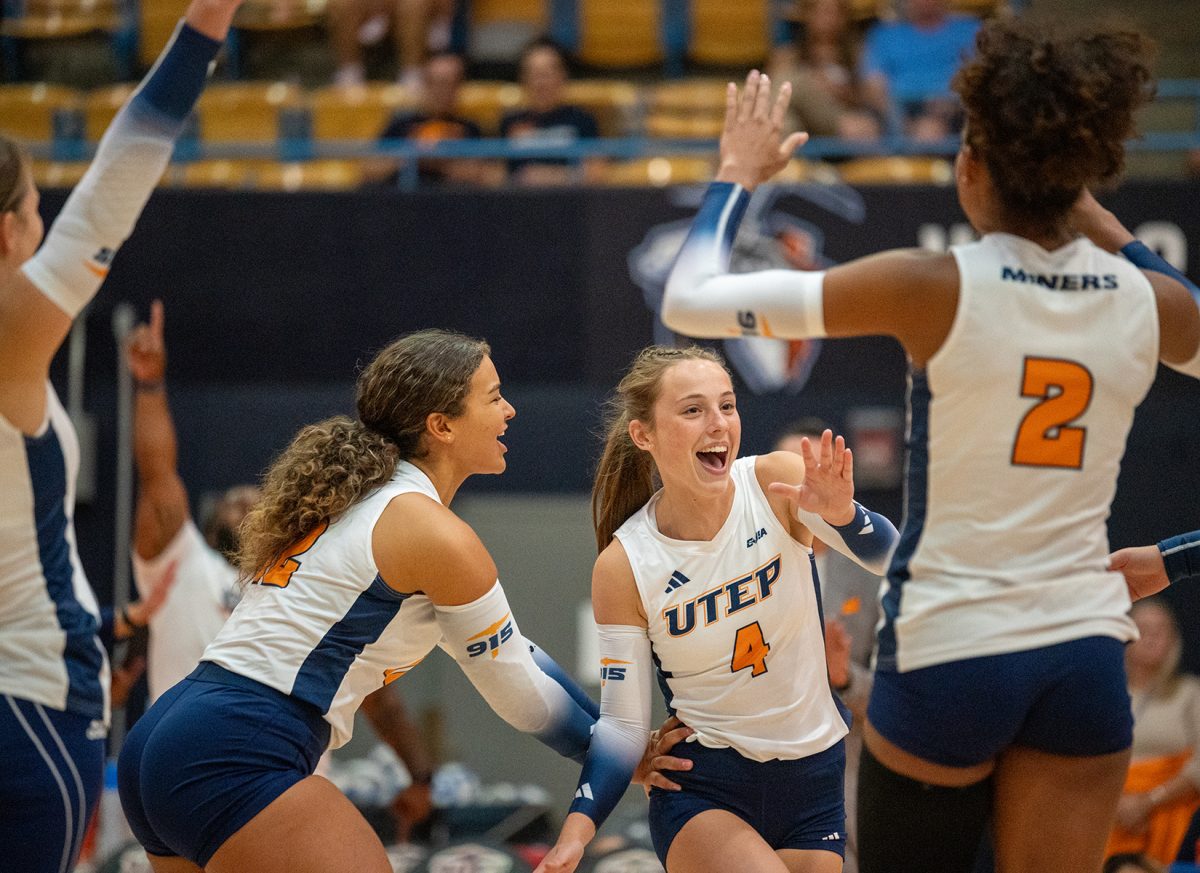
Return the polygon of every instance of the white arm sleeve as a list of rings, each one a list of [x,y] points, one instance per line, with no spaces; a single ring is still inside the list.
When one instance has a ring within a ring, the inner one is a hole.
[[[715,182],[710,185],[700,209],[668,279],[661,314],[662,322],[673,331],[696,338],[720,338],[758,336],[791,339],[819,338],[825,336],[822,292],[824,272],[773,270],[729,275],[730,253],[749,195],[741,186]]]
[[[598,627],[601,659],[601,713],[570,811],[583,813],[592,819],[598,828],[622,797],[643,754],[650,732],[652,658],[646,627],[602,625]]]
[[[97,293],[121,244],[129,237],[140,214],[169,161],[176,140],[203,84],[220,43],[181,23],[155,67],[115,117],[102,138],[95,157],[84,176],[69,197],[38,252],[22,268],[29,281],[73,319]]]
[[[565,756],[581,759],[589,743],[593,720],[560,685],[538,667],[518,627],[499,581],[486,594],[469,604],[453,606],[434,605],[435,613],[443,635],[441,645],[457,661],[467,677],[496,713],[516,729],[537,735],[538,739]]]

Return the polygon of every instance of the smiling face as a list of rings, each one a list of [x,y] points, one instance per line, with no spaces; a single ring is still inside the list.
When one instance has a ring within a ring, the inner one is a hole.
[[[634,420],[630,425],[630,435],[638,447],[650,452],[665,486],[722,494],[730,483],[729,472],[740,446],[741,424],[730,377],[720,365],[709,360],[692,359],[673,364],[662,375],[651,421]]]
[[[464,399],[462,413],[447,423],[454,436],[455,461],[469,474],[478,473],[500,474],[506,469],[505,454],[507,450],[501,439],[507,429],[507,424],[515,415],[515,410],[501,394],[499,376],[490,357],[485,355],[472,377],[467,395]]]

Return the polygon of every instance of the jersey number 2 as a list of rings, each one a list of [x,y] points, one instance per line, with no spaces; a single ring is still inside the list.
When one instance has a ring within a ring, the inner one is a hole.
[[[1040,399],[1024,417],[1017,432],[1012,455],[1012,463],[1018,465],[1078,469],[1082,467],[1084,448],[1086,440],[1086,428],[1070,425],[1087,410],[1091,400],[1094,386],[1093,377],[1086,367],[1074,361],[1049,358],[1026,357],[1021,395]]]
[[[736,634],[731,662],[731,672],[735,673],[741,670],[750,668],[752,677],[756,677],[767,672],[766,657],[770,650],[770,646],[764,639],[761,628],[758,622],[754,622],[739,629]]]
[[[283,588],[288,586],[295,571],[301,566],[301,562],[296,558],[310,550],[317,540],[325,531],[328,527],[328,521],[324,521],[307,535],[285,550],[279,558],[261,577],[259,584],[268,585]]]

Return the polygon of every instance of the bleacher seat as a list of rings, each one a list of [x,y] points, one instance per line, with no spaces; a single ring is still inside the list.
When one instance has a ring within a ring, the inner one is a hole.
[[[741,68],[764,64],[770,48],[770,17],[769,0],[690,0],[691,34],[688,47],[688,54],[692,61],[705,65]]]
[[[316,140],[373,140],[379,137],[391,117],[397,112],[415,108],[419,101],[417,95],[397,83],[369,82],[355,87],[330,86],[311,93],[312,133]]]
[[[284,82],[236,82],[232,83],[210,83],[199,99],[196,108],[199,136],[202,141],[210,143],[228,142],[269,143],[280,139],[280,120],[282,112],[302,109],[305,105],[305,93],[296,85]]]
[[[133,92],[136,86],[132,82],[118,85],[96,89],[88,92],[84,99],[85,135],[89,142],[97,142],[103,134],[117,112]]]
[[[629,82],[613,80],[590,79],[570,81],[566,86],[564,100],[588,110],[596,118],[601,137],[618,137],[630,135],[636,127],[639,98],[638,89]]]
[[[661,35],[661,3],[657,0],[579,0],[579,37],[578,58],[585,64],[594,67],[608,69],[643,67],[661,63],[664,59]]]
[[[34,181],[39,189],[64,188],[72,188],[78,183],[89,166],[89,162],[64,162],[40,160],[31,160],[31,168]]]
[[[78,127],[78,117],[82,104],[81,93],[72,88],[44,83],[28,84],[7,84],[0,87],[0,133],[18,140],[48,142],[64,134],[62,128],[65,123]]]
[[[326,12],[327,0],[292,0],[286,3],[275,2],[275,0],[246,0],[239,9],[234,20],[234,26],[242,30],[277,32],[312,27],[321,23]]]
[[[264,166],[257,175],[257,186],[264,190],[294,191],[309,190],[326,190],[331,191],[355,189],[363,183],[363,173],[361,165],[358,161],[326,159],[301,162],[273,162]]]
[[[901,184],[918,183],[948,185],[954,181],[953,163],[944,158],[922,157],[885,156],[859,158],[847,161],[838,167],[840,177],[845,182],[851,184]]]
[[[187,8],[191,0],[144,0],[138,3],[139,11],[139,38],[138,55],[141,66],[146,67],[152,65],[164,47]]]
[[[726,80],[716,79],[690,79],[664,83],[651,87],[648,99],[645,126],[646,135],[657,138],[715,138],[720,136],[724,122]]]
[[[24,0],[19,14],[5,17],[0,23],[0,35],[20,39],[53,39],[80,36],[99,31],[113,34],[122,28],[123,22],[121,11],[116,0]]]
[[[606,166],[603,178],[604,185],[632,187],[663,187],[668,185],[705,183],[713,179],[714,163],[713,158],[694,155],[662,156],[612,163]]]
[[[457,110],[464,117],[475,122],[482,130],[485,136],[493,136],[497,134],[501,117],[507,112],[519,106],[522,98],[520,86],[510,82],[477,80],[465,82],[460,89]]]
[[[224,189],[229,190],[254,188],[262,168],[271,162],[267,160],[257,159],[209,159],[180,164],[174,164],[169,167],[164,178],[168,184],[178,187]]]

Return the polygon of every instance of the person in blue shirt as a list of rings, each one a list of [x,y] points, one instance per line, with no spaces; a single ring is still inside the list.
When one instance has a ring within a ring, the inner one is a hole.
[[[948,0],[906,0],[903,4],[904,17],[899,21],[880,22],[868,32],[860,72],[867,101],[873,108],[901,125],[903,133],[924,141],[941,139],[955,132],[961,125],[961,115],[957,99],[952,95],[950,82],[961,63],[972,55],[975,36],[981,23],[976,17],[950,13]]]

